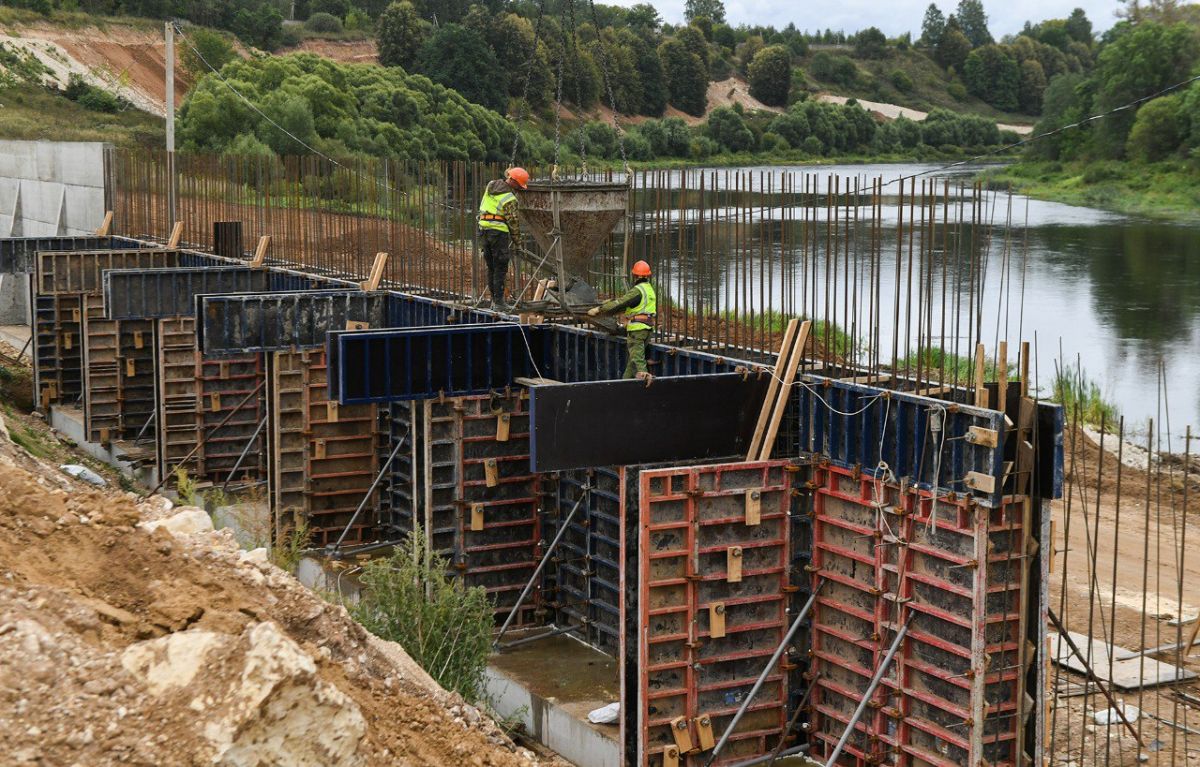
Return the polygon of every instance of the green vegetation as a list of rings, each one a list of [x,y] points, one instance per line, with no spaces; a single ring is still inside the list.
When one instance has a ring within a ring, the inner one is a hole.
[[[1087,376],[1086,370],[1068,365],[1056,371],[1052,384],[1051,400],[1064,406],[1068,423],[1077,422],[1098,427],[1103,424],[1108,428],[1116,426],[1119,418],[1119,413],[1115,405],[1104,398],[1099,385]]]
[[[55,454],[43,435],[39,433],[30,426],[22,424],[16,428],[10,430],[10,435],[14,443],[19,446],[32,456],[45,459],[50,458]]]
[[[179,113],[178,132],[182,149],[195,151],[208,150],[289,154],[306,153],[306,145],[328,154],[343,156],[356,153],[407,159],[502,160],[512,145],[513,127],[497,113],[467,101],[462,96],[421,76],[407,75],[400,69],[363,65],[341,65],[308,53],[280,57],[230,62],[221,73],[261,111],[254,111],[215,77],[203,78],[194,88]]]
[[[1182,160],[1176,159],[1153,163],[1110,161],[1079,162],[1028,161],[986,172],[983,176],[992,187],[1009,187],[1035,198],[1055,200],[1071,204],[1102,208],[1133,215],[1176,220],[1200,220],[1200,169],[1194,159]]]
[[[48,139],[68,141],[107,141],[119,146],[162,146],[164,131],[162,119],[134,109],[107,113],[89,110],[84,104],[66,99],[59,93],[39,85],[21,83],[0,87],[0,134],[9,139]]]
[[[283,538],[272,546],[269,552],[270,561],[278,567],[290,573],[295,573],[305,551],[310,547],[311,531],[306,521],[301,520],[291,528]]]
[[[197,485],[194,479],[191,478],[186,468],[182,466],[177,466],[174,471],[175,483],[175,490],[179,503],[186,506],[196,506],[200,500],[197,495]]]
[[[448,577],[449,565],[444,559],[427,551],[422,531],[416,529],[405,543],[399,544],[390,558],[374,560],[364,565],[360,579],[364,586],[360,602],[350,607],[352,614],[366,628],[381,637],[400,643],[413,659],[445,689],[461,694],[467,701],[477,701],[481,697],[484,672],[490,654],[493,625],[493,607],[483,587],[464,588],[459,579]]]
[[[928,380],[949,383],[969,384],[975,377],[975,360],[971,357],[947,352],[938,347],[928,347],[919,353],[913,352],[897,360],[892,369],[898,371],[909,370],[915,375],[918,368],[922,371],[922,377]],[[998,370],[995,358],[990,358],[985,361],[984,377],[987,382],[998,381]],[[1015,364],[1009,363],[1007,371],[1008,380],[1012,380],[1016,377],[1017,369]]]

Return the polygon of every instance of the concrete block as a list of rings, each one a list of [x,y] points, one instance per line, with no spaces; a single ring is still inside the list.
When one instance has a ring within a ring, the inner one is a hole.
[[[0,325],[20,325],[29,324],[30,319],[29,290],[30,274],[0,274]]]
[[[47,182],[62,181],[64,172],[61,155],[57,142],[40,141],[34,143],[33,147],[35,167],[35,178],[40,181]]]

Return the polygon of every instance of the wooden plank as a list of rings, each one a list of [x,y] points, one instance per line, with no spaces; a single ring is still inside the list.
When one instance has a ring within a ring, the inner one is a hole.
[[[1020,351],[1019,366],[1020,388],[1020,397],[1029,397],[1029,385],[1030,347],[1029,342],[1022,342]]]
[[[790,394],[791,387],[794,381],[799,363],[803,356],[803,352],[811,329],[811,321],[806,320],[801,325],[793,345],[793,351],[789,356],[787,368],[781,383],[777,401],[771,415],[770,425],[763,441],[758,460],[765,461],[770,459]]]
[[[998,384],[998,400],[997,409],[1003,411],[1007,410],[1007,392],[1008,388],[1007,357],[1007,341],[1000,341],[998,347],[998,354],[996,363],[996,367]]]
[[[114,211],[108,210],[105,215],[101,225],[96,231],[97,236],[110,236],[114,215]]]
[[[768,426],[780,384],[777,373],[782,367],[786,366],[788,359],[792,352],[794,340],[799,327],[799,319],[793,318],[786,327],[778,355],[774,373],[771,378],[767,391],[755,428],[746,457],[747,461],[755,460],[761,448],[764,433]]]
[[[1198,675],[1194,672],[1152,659],[1139,656],[1118,660],[1120,656],[1133,652],[1125,648],[1118,646],[1111,647],[1103,638],[1090,639],[1085,635],[1074,632],[1068,632],[1077,647],[1088,658],[1093,672],[1103,682],[1107,682],[1114,688],[1127,691],[1164,684],[1195,679]],[[1083,663],[1057,633],[1051,636],[1051,657],[1055,663],[1080,673],[1086,673]],[[1112,666],[1111,676],[1109,672],[1110,662]]]
[[[382,278],[383,273],[388,257],[388,253],[384,252],[377,253],[368,278],[362,285],[363,290],[369,292],[377,290]]]
[[[172,249],[179,247],[182,238],[184,227],[184,222],[182,221],[176,221],[173,227],[168,240],[167,247]]]
[[[263,235],[259,240],[252,259],[250,263],[250,267],[258,268],[262,267],[271,242],[271,235]]]

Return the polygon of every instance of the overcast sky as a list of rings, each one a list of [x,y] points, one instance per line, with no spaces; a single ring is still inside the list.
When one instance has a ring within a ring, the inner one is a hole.
[[[908,31],[919,34],[923,13],[931,0],[724,0],[730,24],[769,25],[781,28],[793,21],[800,30],[816,31],[828,28],[852,32],[871,26],[880,27],[890,38]],[[1019,31],[1026,20],[1039,21],[1050,18],[1066,18],[1075,7],[1083,7],[1098,33],[1109,28],[1115,21],[1114,12],[1124,4],[1115,0],[983,0],[989,19],[989,27],[996,38]],[[678,23],[683,19],[684,0],[649,0],[667,22]],[[953,13],[958,0],[941,0],[938,5],[946,15]],[[622,6],[634,5],[640,0],[606,0]]]

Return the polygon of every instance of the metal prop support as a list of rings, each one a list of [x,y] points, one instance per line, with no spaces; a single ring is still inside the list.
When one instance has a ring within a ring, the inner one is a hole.
[[[528,596],[537,580],[565,533],[571,521],[585,499],[589,498],[592,487],[588,485],[584,485],[582,493],[561,525],[555,537],[542,558],[507,617],[493,643],[494,648],[500,649],[500,640],[505,634],[524,601]]]
[[[869,705],[872,697],[908,632],[910,623],[915,613],[911,613],[896,636],[888,651],[876,671],[858,706],[846,727],[833,752],[826,762],[827,767],[835,764],[845,747],[858,722]]]
[[[335,553],[341,548],[343,542],[367,504],[372,495],[387,472],[398,453],[407,441],[411,430],[411,426],[398,442],[376,476],[367,492],[336,542],[330,550]]]
[[[249,439],[222,486],[222,492],[226,489],[248,454],[259,434],[265,426],[267,419],[265,415]]]
[[[813,606],[825,582],[823,580],[816,588],[792,623],[782,642],[778,646],[756,681],[754,685],[742,702],[737,712],[727,727],[705,763],[705,767],[709,767],[716,759],[743,716],[783,654]]]

